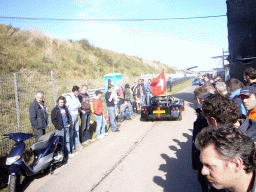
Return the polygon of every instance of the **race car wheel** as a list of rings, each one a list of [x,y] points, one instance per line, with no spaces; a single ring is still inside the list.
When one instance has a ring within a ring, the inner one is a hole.
[[[144,118],[140,118],[140,121],[148,121],[148,120]]]
[[[185,111],[185,104],[184,100],[179,100],[179,103],[181,106],[182,111]]]

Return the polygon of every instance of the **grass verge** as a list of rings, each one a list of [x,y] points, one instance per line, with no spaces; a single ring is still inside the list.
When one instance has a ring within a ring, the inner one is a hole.
[[[187,87],[192,84],[193,79],[191,79],[183,83],[176,85],[172,87],[172,91],[170,92],[168,88],[167,90],[167,94],[171,94],[172,95],[185,88],[186,87]]]

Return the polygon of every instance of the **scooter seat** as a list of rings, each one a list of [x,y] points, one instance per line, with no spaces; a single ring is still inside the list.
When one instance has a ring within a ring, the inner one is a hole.
[[[32,143],[31,150],[33,151],[43,149],[47,147],[49,143],[49,141],[55,134],[55,132],[51,132],[49,133],[44,135],[39,138],[38,141],[33,144]]]

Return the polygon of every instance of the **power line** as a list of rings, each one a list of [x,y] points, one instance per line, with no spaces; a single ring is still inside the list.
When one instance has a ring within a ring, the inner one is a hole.
[[[147,19],[67,19],[49,18],[37,18],[19,17],[10,17],[0,16],[0,19],[4,20],[8,20],[25,21],[34,21],[53,22],[114,22],[119,22],[142,21],[155,21],[174,20],[179,20],[198,19],[204,19],[221,17],[225,17],[228,15],[217,15],[215,16],[209,16],[193,17],[175,18],[165,18],[153,19],[155,18]]]

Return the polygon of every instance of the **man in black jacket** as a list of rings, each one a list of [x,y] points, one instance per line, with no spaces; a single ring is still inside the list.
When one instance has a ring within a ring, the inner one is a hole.
[[[252,68],[253,67],[249,67],[245,69],[244,75],[244,79],[246,82],[246,86],[256,86],[256,69]]]
[[[47,128],[48,122],[48,110],[44,104],[44,100],[43,102],[44,97],[44,93],[40,91],[38,91],[35,96],[35,99],[31,104],[29,108],[29,116],[33,131],[34,132],[35,140],[36,141],[43,135],[45,134],[45,129]]]
[[[62,144],[64,148],[64,154],[66,158],[68,156],[71,157],[73,156],[70,151],[70,145],[69,128],[72,123],[72,119],[69,113],[68,109],[65,104],[66,104],[66,100],[65,97],[61,96],[57,99],[57,103],[55,107],[51,112],[51,119],[53,124],[57,130],[60,141]]]
[[[204,128],[208,126],[207,120],[206,119],[202,114],[202,109],[203,102],[206,97],[210,95],[207,89],[203,87],[198,87],[200,88],[195,89],[194,93],[196,104],[199,106],[195,109],[197,116],[197,118],[193,126],[193,132],[192,141],[193,139],[192,146],[192,167],[194,170],[198,170],[198,180],[201,186],[203,192],[208,192],[208,186],[206,178],[201,174],[202,164],[200,160],[200,152],[195,146],[195,140],[198,133]]]

